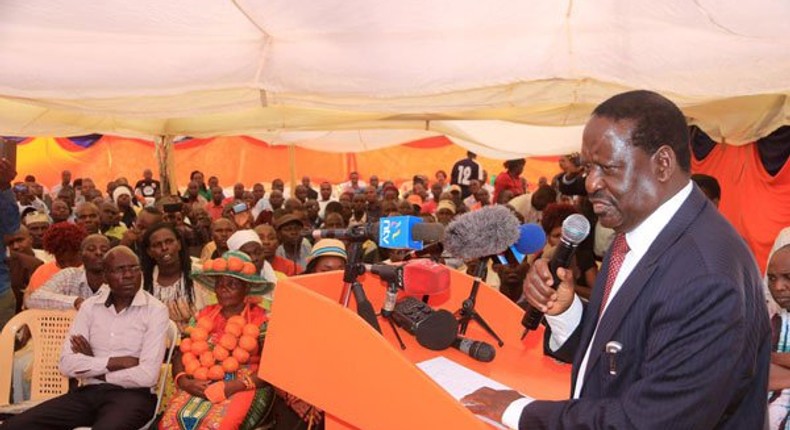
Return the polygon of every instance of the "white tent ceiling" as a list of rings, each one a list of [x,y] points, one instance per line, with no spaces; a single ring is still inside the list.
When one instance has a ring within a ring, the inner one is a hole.
[[[716,139],[738,144],[754,140],[790,122],[790,39],[787,35],[790,3],[778,0],[557,1],[402,0],[391,2],[360,0],[170,0],[105,1],[2,0],[0,8],[0,135],[73,135],[94,132],[132,136],[173,135],[209,136],[246,134],[325,149],[366,149],[444,133],[459,143],[490,156],[558,154],[579,147],[580,127],[594,106],[612,94],[628,89],[643,88],[659,91],[678,103],[689,118]]]

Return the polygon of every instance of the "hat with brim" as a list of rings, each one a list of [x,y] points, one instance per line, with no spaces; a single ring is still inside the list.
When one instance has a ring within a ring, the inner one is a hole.
[[[455,203],[450,200],[440,200],[437,206],[436,212],[442,211],[443,210],[447,210],[451,212],[452,214],[456,214],[456,207]]]
[[[280,230],[284,226],[288,224],[295,223],[302,225],[303,223],[301,219],[295,215],[291,214],[285,214],[275,220],[275,229]]]
[[[307,264],[306,271],[310,273],[312,268],[321,257],[332,256],[341,258],[347,262],[348,258],[344,243],[337,239],[322,239],[316,242],[307,258]]]
[[[192,270],[191,277],[209,289],[214,290],[217,279],[222,276],[228,276],[242,280],[250,284],[250,290],[249,295],[263,295],[274,287],[274,283],[268,281],[261,277],[251,259],[246,253],[239,251],[227,251],[219,258],[208,260],[203,263],[202,269],[198,270]]]
[[[462,191],[461,187],[459,185],[455,184],[452,184],[450,188],[450,192],[456,192],[461,193]]]

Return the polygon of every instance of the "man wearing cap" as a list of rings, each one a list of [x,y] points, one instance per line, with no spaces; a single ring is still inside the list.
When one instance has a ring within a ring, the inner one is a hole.
[[[311,249],[310,243],[302,237],[302,232],[304,228],[303,220],[292,214],[285,214],[276,220],[275,225],[280,244],[276,251],[276,255],[289,260],[297,266],[296,273],[301,273],[306,265],[307,257]]]
[[[273,291],[277,281],[277,276],[275,271],[271,264],[265,259],[263,246],[259,236],[254,230],[248,229],[237,231],[231,235],[227,242],[229,251],[240,251],[249,256],[257,271],[261,277],[272,285],[263,295],[266,300],[271,302],[273,295]]]
[[[51,224],[50,219],[46,214],[38,212],[34,212],[29,214],[24,218],[23,222],[29,232],[32,239],[32,246],[36,249],[43,249],[43,236]]]
[[[436,217],[438,222],[445,226],[446,226],[452,221],[455,216],[456,212],[456,207],[452,200],[444,199],[439,201],[436,211]]]

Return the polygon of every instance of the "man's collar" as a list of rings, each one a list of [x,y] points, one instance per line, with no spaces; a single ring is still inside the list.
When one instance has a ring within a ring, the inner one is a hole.
[[[690,195],[693,188],[692,180],[687,183],[684,187],[668,200],[661,205],[638,226],[631,231],[626,233],[626,239],[630,249],[641,255],[645,253],[648,248]]]
[[[102,302],[99,300],[97,300],[96,304],[102,303],[105,307],[110,308],[113,304],[113,296],[112,292],[109,287],[103,288],[106,284],[99,288],[99,294],[106,295],[106,299]],[[144,290],[143,291],[142,286],[137,292],[134,297],[129,307],[139,306],[143,306],[147,305],[147,302]]]

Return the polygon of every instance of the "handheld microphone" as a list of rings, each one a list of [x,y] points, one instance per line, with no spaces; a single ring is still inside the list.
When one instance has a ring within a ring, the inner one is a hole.
[[[498,261],[502,264],[520,264],[527,255],[535,253],[543,249],[546,242],[546,235],[542,227],[536,224],[522,224],[519,228],[519,236],[517,241],[512,245],[506,249],[503,253],[497,254]]]
[[[578,245],[587,237],[590,231],[590,223],[582,214],[572,214],[565,219],[562,225],[562,232],[561,241],[549,263],[549,268],[553,278],[552,288],[557,289],[560,283],[557,273],[557,268],[568,268]],[[527,332],[531,330],[535,330],[543,317],[543,313],[536,308],[529,306],[529,310],[525,314],[522,320],[522,324],[525,328],[522,339],[526,336]]]
[[[496,352],[494,346],[482,341],[477,341],[459,336],[453,341],[452,346],[467,355],[476,360],[483,362],[490,362],[495,358]]]
[[[504,206],[499,205],[495,206],[486,206],[476,211],[463,214],[449,224],[445,230],[444,247],[452,256],[467,260],[471,260],[498,254],[503,252],[517,241],[520,232],[518,219]]]
[[[378,276],[390,285],[394,285],[408,295],[414,296],[437,295],[447,292],[450,288],[450,269],[443,265],[435,263],[429,259],[416,259],[400,265],[387,265],[381,264],[365,266],[368,271]]]

